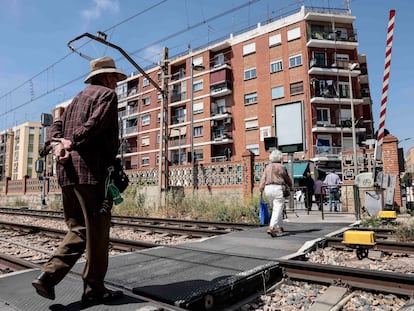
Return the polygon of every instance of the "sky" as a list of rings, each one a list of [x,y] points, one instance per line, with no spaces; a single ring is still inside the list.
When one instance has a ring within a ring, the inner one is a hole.
[[[67,1],[45,0],[0,0],[0,28],[2,32],[0,43],[0,131],[28,121],[38,122],[42,113],[49,113],[58,103],[71,98],[84,87],[83,79],[89,71],[89,61],[87,57],[93,58],[108,55],[115,59],[118,65],[127,75],[136,70],[119,52],[95,41],[80,39],[72,44],[84,57],[71,52],[67,43],[86,32],[94,34],[101,30],[107,34],[107,40],[123,49],[143,68],[153,67],[161,60],[163,47],[168,47],[170,57],[188,52],[189,47],[194,49],[243,30],[262,21],[288,14],[302,5],[318,7],[345,7],[347,1],[339,0],[77,0]],[[354,25],[359,43],[358,52],[367,56],[371,96],[373,100],[374,126],[377,130],[381,104],[389,10],[396,10],[385,127],[390,133],[398,138],[400,147],[406,152],[414,145],[414,133],[412,129],[414,114],[414,61],[411,57],[414,46],[413,22],[414,0],[348,0],[351,11],[356,18]]]

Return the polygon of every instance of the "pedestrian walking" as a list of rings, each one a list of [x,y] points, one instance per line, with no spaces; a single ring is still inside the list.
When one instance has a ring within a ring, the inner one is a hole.
[[[270,162],[266,167],[261,178],[259,190],[261,195],[264,193],[269,203],[272,207],[272,213],[269,226],[266,232],[273,237],[277,236],[275,229],[280,233],[284,232],[283,225],[283,214],[285,202],[284,191],[285,186],[286,188],[293,192],[293,184],[291,179],[289,176],[285,166],[281,163],[283,158],[282,152],[276,149],[272,151],[269,157]]]
[[[314,184],[314,189],[315,199],[318,205],[318,209],[321,211],[323,207],[324,195],[325,195],[323,187],[323,183],[322,178],[323,177],[319,176],[318,177]]]
[[[305,206],[308,211],[310,211],[312,207],[314,191],[314,186],[315,182],[313,178],[312,177],[310,172],[308,172],[306,173],[305,182],[306,189],[305,198]]]
[[[328,188],[329,200],[330,211],[332,211],[332,207],[334,207],[334,212],[338,212],[339,189],[339,185],[342,184],[340,177],[336,174],[334,170],[330,170],[332,171],[325,177],[324,183],[327,187]]]
[[[67,274],[86,250],[86,261],[82,275],[83,283],[83,294],[81,299],[82,307],[109,302],[123,296],[122,291],[111,291],[105,287],[104,280],[108,266],[109,235],[111,220],[111,209],[113,201],[106,187],[105,179],[108,175],[108,169],[115,161],[119,146],[118,114],[117,109],[118,103],[115,89],[119,81],[123,80],[127,77],[121,70],[117,69],[112,58],[108,57],[103,57],[90,61],[91,70],[84,82],[90,84],[72,100],[71,104],[66,108],[60,120],[56,120],[47,130],[47,140],[41,154],[52,152],[56,158],[58,181],[62,191],[64,218],[68,228],[67,234],[50,259],[42,267],[40,276],[32,282],[38,294],[49,299],[55,299],[55,287]]]

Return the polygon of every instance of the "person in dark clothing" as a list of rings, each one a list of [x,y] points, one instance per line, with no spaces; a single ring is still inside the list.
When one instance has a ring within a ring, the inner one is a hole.
[[[305,182],[306,189],[305,198],[305,205],[306,209],[311,210],[312,206],[314,191],[314,184],[315,184],[314,180],[311,176],[310,172],[308,172],[306,173]]]
[[[111,301],[124,295],[121,291],[111,291],[105,287],[104,280],[108,266],[108,258],[109,236],[111,216],[110,212],[113,200],[106,188],[105,181],[108,174],[107,168],[112,165],[118,152],[119,144],[118,114],[117,109],[118,103],[115,89],[118,82],[125,79],[126,75],[120,70],[116,68],[113,59],[109,57],[103,57],[90,61],[91,70],[84,82],[90,84],[83,91],[76,95],[71,103],[65,110],[60,120],[56,120],[47,130],[47,139],[41,154],[52,152],[56,159],[58,182],[62,189],[62,194],[64,218],[69,230],[65,237],[52,256],[42,267],[40,276],[32,282],[38,294],[49,299],[55,299],[55,292],[54,287],[62,280],[86,250],[86,261],[82,276],[84,286],[81,302],[83,306],[98,304]]]

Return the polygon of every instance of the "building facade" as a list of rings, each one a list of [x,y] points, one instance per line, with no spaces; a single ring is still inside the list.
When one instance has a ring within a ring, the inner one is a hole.
[[[405,156],[405,166],[406,172],[413,173],[414,173],[414,147],[411,147],[407,152]]]
[[[197,163],[240,161],[244,152],[248,149],[259,158],[268,158],[267,142],[278,141],[279,146],[285,139],[284,134],[297,133],[302,137],[300,143],[292,142],[295,158],[309,161],[314,164],[315,172],[341,168],[341,151],[353,149],[354,139],[357,148],[374,144],[372,106],[369,89],[366,56],[358,54],[358,43],[356,31],[353,27],[354,16],[345,10],[325,10],[312,11],[302,7],[299,12],[264,25],[259,24],[253,29],[209,46],[169,60],[168,103],[168,159],[171,165],[184,165],[189,163],[192,149]],[[144,170],[158,167],[160,144],[161,95],[144,76],[139,74],[131,76],[118,85],[119,115],[122,120],[123,156],[126,170]],[[158,67],[147,71],[152,80],[161,82],[162,70]],[[297,104],[300,114],[291,114],[291,109],[277,109]]]
[[[38,155],[42,140],[42,127],[40,122],[27,122],[0,133],[0,165],[2,174],[1,177],[1,181],[7,178],[13,180],[19,180],[25,177],[36,178],[37,176],[35,165],[39,157]]]

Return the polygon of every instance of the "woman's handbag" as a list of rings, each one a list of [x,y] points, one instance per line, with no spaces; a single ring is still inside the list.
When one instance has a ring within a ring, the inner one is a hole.
[[[260,198],[259,215],[259,217],[261,225],[268,225],[270,221],[270,217],[268,209],[268,204],[263,200],[263,196],[261,194]]]

